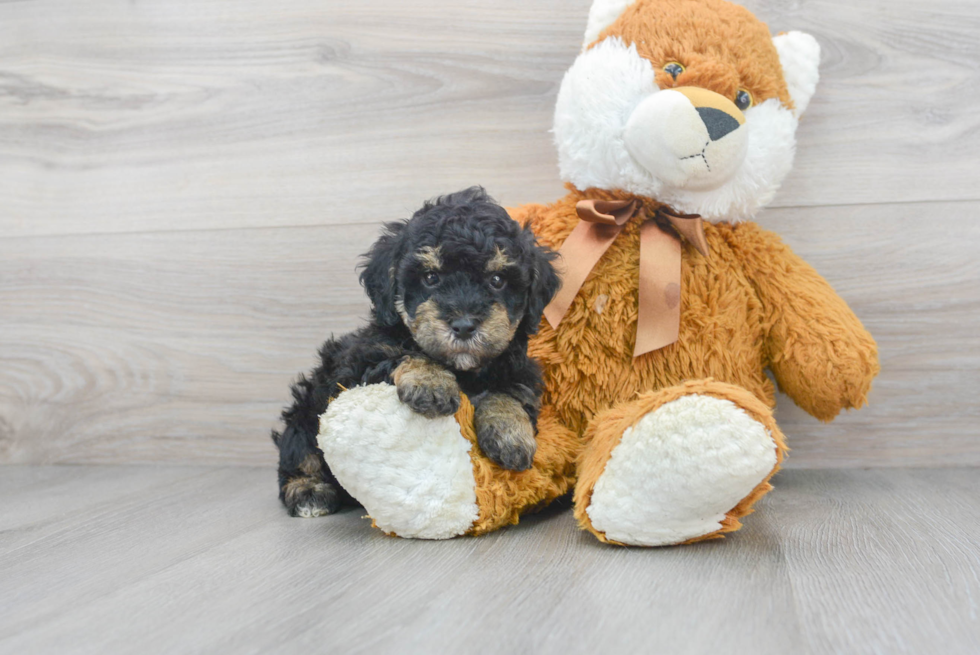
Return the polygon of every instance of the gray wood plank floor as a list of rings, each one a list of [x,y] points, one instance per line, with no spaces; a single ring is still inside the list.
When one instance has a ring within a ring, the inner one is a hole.
[[[793,470],[780,473],[776,488],[741,532],[723,541],[669,549],[621,549],[604,546],[577,530],[568,511],[527,518],[521,525],[483,538],[428,543],[389,538],[370,528],[360,509],[317,520],[288,519],[276,504],[272,470],[248,468],[132,467],[7,467],[0,468],[0,652],[48,653],[457,652],[559,653],[616,652],[797,654],[802,653],[980,653],[980,470]]]

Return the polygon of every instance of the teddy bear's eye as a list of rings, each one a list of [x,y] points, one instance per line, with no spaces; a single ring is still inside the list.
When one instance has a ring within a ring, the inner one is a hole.
[[[735,97],[735,103],[738,108],[743,111],[753,105],[753,98],[750,92],[744,89],[739,89]]]
[[[440,279],[438,274],[434,272],[430,271],[425,273],[422,279],[425,285],[431,287],[435,286],[439,283]]]
[[[665,65],[663,70],[672,76],[672,78],[676,80],[677,77],[685,70],[684,66],[676,62],[672,62]]]

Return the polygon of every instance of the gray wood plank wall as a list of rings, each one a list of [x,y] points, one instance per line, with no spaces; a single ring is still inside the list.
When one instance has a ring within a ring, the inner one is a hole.
[[[554,200],[563,193],[548,132],[557,85],[578,50],[590,0],[401,3],[390,0],[263,2],[153,2],[29,0],[0,3],[0,463],[98,463],[159,462],[263,464],[275,459],[267,434],[295,373],[312,365],[314,349],[328,334],[356,327],[368,309],[355,277],[356,256],[370,245],[381,221],[407,216],[425,197],[480,182],[504,204]],[[747,4],[775,31],[801,29],[815,34],[823,48],[822,82],[800,128],[797,164],[775,203],[758,221],[779,233],[837,287],[880,341],[883,369],[868,408],[823,426],[781,398],[779,416],[793,448],[790,467],[980,464],[980,262],[980,39],[980,5],[974,0],[807,0],[792,3],[758,0]]]

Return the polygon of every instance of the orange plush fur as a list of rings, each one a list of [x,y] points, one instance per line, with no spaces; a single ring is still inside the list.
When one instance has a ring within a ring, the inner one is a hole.
[[[561,425],[550,408],[546,408],[538,418],[537,448],[532,469],[524,471],[505,470],[483,456],[473,457],[473,467],[479,511],[479,517],[467,534],[474,535],[486,533],[507,525],[517,523],[520,515],[547,504],[571,490],[575,477],[575,467],[581,444],[576,435]],[[471,442],[474,451],[479,452],[473,421],[474,408],[465,396],[456,415],[464,438]]]
[[[683,395],[697,393],[730,400],[769,430],[781,462],[787,446],[772,416],[774,387],[764,370],[771,370],[780,388],[807,412],[827,422],[843,409],[863,406],[878,365],[875,342],[828,283],[775,236],[752,223],[704,225],[711,256],[706,259],[687,243],[682,252],[682,303],[679,341],[634,359],[638,298],[639,218],[630,222],[594,268],[557,329],[543,323],[529,350],[544,366],[546,385],[533,470],[517,473],[503,470],[478,455],[474,460],[480,518],[469,533],[478,534],[516,521],[519,515],[568,491],[577,480],[575,517],[603,541],[611,541],[593,527],[586,512],[594,485],[625,429],[662,404]],[[749,90],[755,102],[777,97],[786,108],[793,108],[768,28],[743,8],[716,0],[638,0],[599,36],[618,36],[652,62],[659,87],[699,86],[731,98],[739,88]],[[530,225],[542,243],[558,249],[579,221],[574,206],[581,199],[632,199],[637,196],[617,191],[569,187],[569,195],[553,204],[524,206],[511,211],[515,220]],[[770,489],[769,480],[774,471],[728,513],[720,530],[694,540],[711,538],[736,529],[757,500]],[[470,407],[458,415],[465,436],[475,444]],[[686,68],[675,80],[662,69],[666,63],[679,62]],[[654,198],[640,198],[649,217],[661,206]],[[647,39],[657,24],[658,41]]]
[[[597,42],[608,37],[617,37],[636,46],[638,54],[654,64],[657,85],[662,89],[690,86],[708,89],[731,99],[740,88],[749,90],[756,104],[771,98],[777,98],[790,109],[793,105],[781,72],[781,64],[772,43],[768,28],[743,7],[709,0],[639,0],[624,11],[616,21],[602,32]],[[686,69],[675,79],[663,70],[664,64],[677,62]],[[655,32],[661,36],[655,42],[647,37]]]

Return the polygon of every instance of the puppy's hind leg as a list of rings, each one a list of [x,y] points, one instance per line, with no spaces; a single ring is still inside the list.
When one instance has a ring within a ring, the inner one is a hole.
[[[316,437],[318,425],[315,412],[310,416],[304,416],[307,412],[297,411],[287,418],[287,426],[282,434],[273,431],[273,439],[279,449],[280,457],[278,472],[279,498],[291,516],[309,518],[326,515],[338,511],[343,504],[350,504],[355,502],[338,483],[324,460],[322,453],[316,445]],[[301,401],[291,409],[302,411]]]

